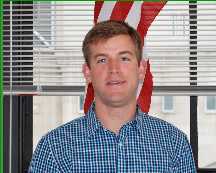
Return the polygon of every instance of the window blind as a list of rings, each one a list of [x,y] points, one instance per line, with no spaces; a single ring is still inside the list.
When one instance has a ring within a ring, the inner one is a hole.
[[[82,65],[84,61],[81,49],[82,42],[86,33],[93,25],[94,2],[54,1],[39,1],[31,3],[4,3],[4,90],[4,94],[31,94],[44,95],[51,94],[70,95],[80,91],[84,91],[85,81],[82,72]],[[216,9],[216,2],[205,2],[189,3],[188,1],[176,2],[169,1],[162,10],[151,25],[145,40],[144,53],[144,58],[150,59],[152,74],[153,72],[154,89],[153,94],[157,95],[168,93],[172,94],[195,95],[208,95],[216,94]]]

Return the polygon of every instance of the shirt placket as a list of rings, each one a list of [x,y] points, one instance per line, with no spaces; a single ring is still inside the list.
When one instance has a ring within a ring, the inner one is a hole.
[[[126,151],[126,143],[125,143],[127,135],[127,127],[123,129],[122,129],[117,137],[116,143],[117,151],[117,164],[116,162],[117,169],[117,173],[126,173],[127,171],[127,159],[125,157],[127,153],[125,153]]]

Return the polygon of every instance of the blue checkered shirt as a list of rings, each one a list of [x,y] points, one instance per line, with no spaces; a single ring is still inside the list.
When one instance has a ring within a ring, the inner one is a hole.
[[[195,173],[196,171],[191,149],[190,145],[185,134],[165,121],[152,117],[144,113],[137,107],[136,118],[132,121],[122,126],[118,135],[104,128],[95,116],[94,105],[93,105],[86,116],[74,120],[52,131],[41,139],[34,153],[29,169],[29,173]]]

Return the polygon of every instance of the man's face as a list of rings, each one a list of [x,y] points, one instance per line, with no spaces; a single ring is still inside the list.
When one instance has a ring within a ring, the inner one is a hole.
[[[142,65],[138,66],[138,61],[136,57],[136,51],[135,46],[133,42],[129,36],[125,35],[119,35],[108,39],[104,41],[99,41],[98,43],[90,45],[90,58],[89,67],[85,64],[83,67],[83,72],[85,77],[88,82],[92,82],[95,94],[95,103],[99,102],[105,105],[118,107],[126,105],[130,103],[136,103],[136,92],[139,80],[144,79],[144,68]]]

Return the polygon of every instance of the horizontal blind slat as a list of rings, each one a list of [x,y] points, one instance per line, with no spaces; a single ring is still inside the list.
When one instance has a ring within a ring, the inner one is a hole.
[[[70,85],[73,86],[85,86],[85,81],[81,72],[82,65],[84,61],[81,49],[82,41],[86,33],[93,26],[93,16],[94,2],[48,2],[44,3],[34,2],[32,6],[34,9],[28,9],[29,5],[25,4],[21,6],[16,4],[13,5],[13,12],[5,7],[4,14],[4,79],[5,86],[11,85],[14,86],[22,85],[37,86],[48,86],[58,87]],[[197,87],[202,86],[216,86],[216,3],[197,2],[197,10],[189,10],[189,2],[172,2],[168,1],[164,8],[156,18],[149,30],[145,40],[144,57],[150,59],[151,67],[154,78],[154,86],[164,87],[168,86],[189,86],[191,81],[197,83]],[[12,57],[10,55],[10,18],[9,12],[13,13],[12,17],[13,29],[11,40],[13,42],[12,47]],[[192,18],[197,11],[197,18]],[[13,62],[10,62],[10,58],[13,58]],[[35,90],[28,89],[33,93]],[[15,94],[20,91],[14,90]],[[13,79],[10,85],[10,79]],[[38,91],[37,94],[41,92],[43,91]]]

